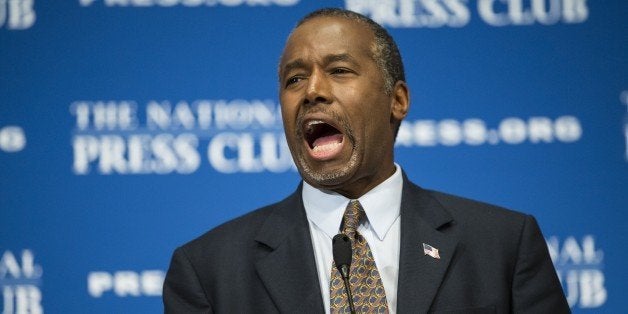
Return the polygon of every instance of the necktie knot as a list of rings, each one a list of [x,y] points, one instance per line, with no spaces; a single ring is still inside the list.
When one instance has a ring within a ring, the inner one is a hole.
[[[351,200],[348,205],[343,216],[343,228],[342,232],[348,236],[352,239],[355,239],[356,232],[361,219],[365,214],[363,209],[361,205],[358,200]]]

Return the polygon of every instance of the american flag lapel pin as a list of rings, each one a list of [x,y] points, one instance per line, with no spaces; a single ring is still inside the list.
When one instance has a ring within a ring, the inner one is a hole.
[[[423,244],[423,250],[425,255],[429,255],[431,257],[435,259],[440,259],[440,257],[438,249],[435,248],[428,244],[424,243]]]

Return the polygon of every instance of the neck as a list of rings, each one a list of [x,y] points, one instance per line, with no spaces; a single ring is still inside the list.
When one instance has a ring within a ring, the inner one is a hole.
[[[386,171],[379,171],[379,175],[376,175],[359,178],[356,180],[340,187],[329,189],[350,199],[357,199],[365,194],[383,182],[395,173],[396,169],[395,165],[391,163]]]

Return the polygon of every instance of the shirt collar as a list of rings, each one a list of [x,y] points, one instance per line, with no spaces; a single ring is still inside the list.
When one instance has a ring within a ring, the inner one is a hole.
[[[395,221],[399,216],[400,211],[403,180],[399,165],[395,164],[396,169],[393,175],[369,191],[358,199],[365,211],[368,221],[366,224],[371,226],[380,240],[384,239],[388,231]],[[339,231],[343,214],[350,200],[342,195],[332,191],[317,189],[313,187],[306,182],[303,182],[302,196],[305,209],[308,219],[332,239]]]

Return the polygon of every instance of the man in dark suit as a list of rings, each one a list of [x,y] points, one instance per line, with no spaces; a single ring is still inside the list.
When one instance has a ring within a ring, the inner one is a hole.
[[[350,280],[357,312],[372,311],[395,313],[568,313],[569,309],[538,226],[533,217],[494,206],[422,189],[411,182],[394,162],[393,149],[396,132],[409,107],[409,94],[397,46],[385,30],[365,16],[339,9],[325,9],[314,12],[301,20],[288,39],[279,67],[281,105],[287,141],[303,181],[295,193],[280,202],[257,210],[220,226],[175,251],[164,285],[163,301],[167,313],[343,313],[349,310],[348,297],[334,284],[339,275],[332,263],[332,236],[339,232],[350,234],[353,250]],[[362,278],[363,267],[369,267],[367,278]],[[354,216],[358,225],[349,227]]]

